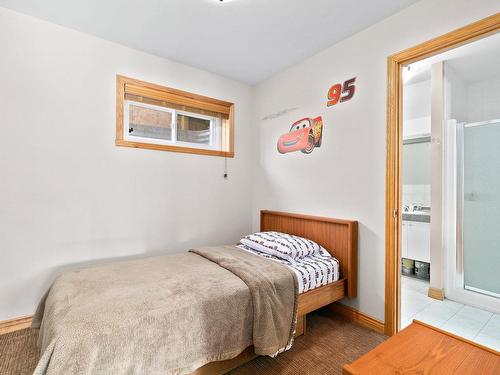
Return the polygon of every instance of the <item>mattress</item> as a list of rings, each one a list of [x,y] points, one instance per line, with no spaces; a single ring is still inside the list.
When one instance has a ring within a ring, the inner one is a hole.
[[[312,255],[301,258],[295,260],[297,264],[292,264],[284,260],[271,255],[256,251],[247,246],[240,244],[238,247],[255,255],[267,258],[274,261],[281,263],[292,269],[295,273],[297,277],[299,294],[304,293],[313,289],[326,285],[335,281],[339,280],[340,276],[339,268],[339,261],[328,253],[325,249],[321,248],[319,255]]]

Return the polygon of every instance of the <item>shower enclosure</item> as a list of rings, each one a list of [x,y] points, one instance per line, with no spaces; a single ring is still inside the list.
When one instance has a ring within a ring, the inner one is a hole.
[[[462,135],[459,139],[461,150],[459,170],[459,214],[462,218],[461,244],[460,248],[463,258],[464,287],[469,290],[500,298],[500,120],[486,122],[465,124],[461,130]]]
[[[459,302],[472,304],[490,310],[500,312],[500,119],[475,123],[458,123],[454,120],[450,120],[447,125],[448,135],[447,140],[449,145],[453,145],[446,154],[450,171],[445,178],[448,182],[448,194],[455,199],[448,199],[447,213],[449,224],[448,249],[456,249],[448,253],[450,258],[455,260],[456,267],[449,275],[448,291],[452,298]],[[456,220],[449,220],[454,216]]]

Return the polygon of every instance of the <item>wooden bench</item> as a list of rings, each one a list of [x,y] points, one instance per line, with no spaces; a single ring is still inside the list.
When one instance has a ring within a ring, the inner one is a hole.
[[[343,367],[343,374],[348,375],[425,374],[439,374],[496,375],[500,374],[500,353],[496,351],[421,322],[414,320],[412,324],[354,362]]]

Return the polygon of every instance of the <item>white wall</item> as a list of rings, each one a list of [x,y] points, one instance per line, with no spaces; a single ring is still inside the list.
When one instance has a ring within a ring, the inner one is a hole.
[[[431,81],[429,78],[428,80],[403,86],[403,138],[410,138],[423,135],[427,135],[431,133]]]
[[[500,11],[500,4],[495,0],[424,0],[389,18],[343,41],[257,86],[255,119],[257,136],[260,141],[259,157],[255,164],[254,229],[258,222],[257,210],[265,208],[359,220],[359,298],[346,302],[379,319],[384,319],[385,207],[386,86],[386,59],[389,55]],[[303,116],[316,116],[323,115],[324,125],[323,145],[308,155],[294,153],[282,155],[277,152],[276,143],[279,136],[287,131],[293,121]],[[352,100],[329,108],[325,107],[327,90],[334,83],[342,81],[357,76],[357,92]],[[294,106],[299,109],[274,120],[262,121],[263,116]]]
[[[444,67],[445,63],[441,61],[431,65],[431,81],[432,85],[431,100],[431,161],[432,165],[431,178],[431,205],[430,252],[430,260],[431,266],[429,291],[440,292],[443,288],[444,251],[443,240],[443,216],[446,214],[443,211],[443,184],[444,162],[443,158],[444,150],[444,120],[446,115],[447,105],[445,101],[446,81],[444,71]]]
[[[468,116],[467,111],[467,84],[446,61],[443,61],[444,85],[444,115],[446,120],[450,119],[454,119],[460,122],[466,121]]]
[[[467,87],[467,119],[469,123],[500,119],[500,76],[495,77],[490,77],[489,79],[471,83]]]
[[[431,192],[430,185],[431,176],[430,149],[430,143],[417,143],[403,145],[403,156],[402,179],[403,184],[402,195],[402,199],[403,205],[407,205],[420,204],[426,206],[430,206],[430,196]],[[431,132],[431,81],[429,79],[411,84],[403,85],[403,139],[416,137],[424,135],[428,136]]]
[[[494,76],[488,77],[488,79],[470,82],[463,79],[450,65],[445,62],[445,79],[446,119],[455,119],[459,122],[463,122],[472,123],[492,120],[500,118],[500,76]]]
[[[429,135],[431,131],[431,81],[430,79],[416,83],[403,85],[403,138],[409,138],[424,135]]]
[[[79,263],[128,256],[184,250],[195,245],[233,242],[249,229],[252,214],[254,230],[258,227],[258,209],[276,209],[359,220],[359,298],[348,303],[382,320],[384,313],[385,147],[386,59],[388,55],[499,11],[498,0],[424,0],[257,86],[255,92],[245,85],[28,17],[0,9],[0,269],[0,320],[32,313],[38,299],[60,269]],[[114,147],[115,105],[115,74],[120,74],[236,102],[236,159],[229,159],[229,181],[222,180],[224,159],[218,158]],[[301,117],[322,115],[325,123],[323,146],[307,156],[299,153],[279,155],[275,149],[278,136],[287,131],[292,121]],[[357,92],[351,101],[326,109],[326,94],[329,86],[357,75]],[[298,109],[274,120],[260,121],[265,115],[294,107]]]
[[[41,295],[62,268],[85,262],[123,257],[186,250],[193,246],[235,242],[251,229],[251,179],[249,173],[253,149],[251,143],[252,87],[127,48],[0,8],[0,320],[32,314]],[[236,158],[228,160],[229,180],[223,180],[224,158],[115,147],[115,74],[119,74],[235,102]]]
[[[408,120],[425,117],[429,117],[431,113],[431,83],[430,79],[429,79],[411,84],[405,84],[403,87],[403,121]]]
[[[416,204],[431,207],[431,172],[432,168],[431,157],[431,142],[425,142],[423,143],[418,143],[404,144],[402,150],[402,157],[403,161],[402,170],[402,181],[403,185],[402,196],[402,204],[410,206]]]

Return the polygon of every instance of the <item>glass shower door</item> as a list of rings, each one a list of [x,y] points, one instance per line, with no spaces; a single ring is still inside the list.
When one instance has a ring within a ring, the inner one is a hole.
[[[465,124],[462,130],[463,143],[462,166],[462,223],[462,248],[464,288],[473,291],[500,298],[500,120],[472,124]]]

